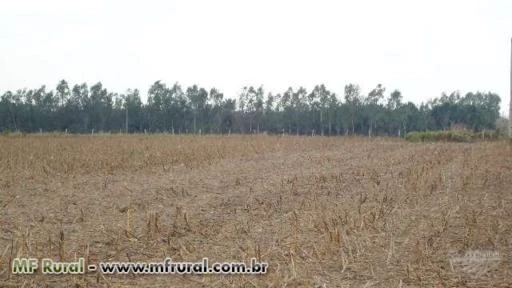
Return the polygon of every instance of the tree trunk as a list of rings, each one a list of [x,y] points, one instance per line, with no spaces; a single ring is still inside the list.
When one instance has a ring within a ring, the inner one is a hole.
[[[370,120],[370,123],[368,131],[368,136],[371,137],[372,133],[372,120]]]
[[[323,109],[321,109],[320,112],[320,124],[321,136],[324,136],[323,123]]]
[[[511,62],[510,81],[510,94],[509,113],[509,125],[508,134],[509,138],[512,138],[512,37],[511,39]]]
[[[126,110],[125,121],[125,131],[127,132],[124,132],[128,134],[128,124],[129,120],[128,116],[129,118],[128,111],[128,106],[126,106]]]
[[[196,132],[196,114],[194,110],[193,121],[193,131],[195,135]]]

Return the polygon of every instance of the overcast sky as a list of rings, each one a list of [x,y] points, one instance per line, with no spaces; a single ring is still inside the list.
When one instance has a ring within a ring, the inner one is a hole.
[[[288,87],[304,86],[309,90],[316,84],[324,83],[331,90],[342,96],[344,84],[357,82],[365,93],[381,82],[390,93],[393,88],[401,90],[406,100],[418,103],[440,95],[444,91],[493,91],[502,97],[502,112],[507,109],[509,100],[510,56],[512,17],[512,0],[439,0],[417,1],[406,0],[310,1],[285,0],[229,1],[194,0],[166,1],[89,0],[85,1],[57,0],[0,0],[0,93],[21,88],[35,88],[45,84],[53,90],[60,79],[65,79],[71,84],[86,82],[91,85],[100,81],[110,90],[123,94],[127,88],[139,88],[145,100],[148,87],[156,80],[162,80],[169,85],[177,81],[184,85],[198,84],[207,88],[217,87],[229,97],[235,97],[243,86],[262,84],[267,91],[282,92]]]

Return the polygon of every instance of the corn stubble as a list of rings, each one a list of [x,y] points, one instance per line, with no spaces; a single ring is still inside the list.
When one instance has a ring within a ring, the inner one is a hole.
[[[0,282],[13,287],[41,284],[58,287],[195,287],[200,286],[235,287],[504,287],[512,285],[510,264],[512,243],[512,149],[506,142],[454,143],[417,144],[394,139],[246,136],[97,135],[93,136],[33,136],[0,138]],[[248,261],[253,257],[269,263],[269,273],[259,276],[103,275],[96,273],[75,276],[11,275],[9,265],[14,257],[31,257],[70,261],[83,256],[90,264],[102,261],[160,261],[167,257],[177,261],[198,261],[206,256],[212,261]],[[451,262],[468,251],[493,251],[501,256],[498,262],[476,265]]]

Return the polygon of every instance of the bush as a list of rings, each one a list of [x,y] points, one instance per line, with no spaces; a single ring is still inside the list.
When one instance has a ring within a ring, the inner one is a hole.
[[[422,140],[421,138],[422,132],[410,132],[408,133],[407,133],[405,138],[407,141],[414,142],[421,142]]]
[[[458,142],[465,143],[477,141],[488,140],[497,140],[501,138],[499,131],[488,131],[476,132],[462,131],[435,131],[415,132],[411,132],[406,135],[406,140],[410,142]]]

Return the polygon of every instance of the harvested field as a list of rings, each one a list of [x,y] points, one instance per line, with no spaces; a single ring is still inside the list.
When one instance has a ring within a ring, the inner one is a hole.
[[[228,136],[116,135],[74,136],[0,136],[0,286],[5,287],[69,287],[424,287],[511,287],[512,281],[512,147],[507,142],[456,143],[409,143],[397,139],[337,138],[278,136]],[[12,275],[10,263],[14,257],[50,258],[69,261],[84,256],[90,264],[102,261],[160,261],[169,256],[175,261],[197,261],[207,256],[211,261],[248,261],[253,257],[270,265],[266,275],[164,275],[105,275],[97,273],[70,276],[44,275]],[[490,252],[495,256],[492,260],[481,256]]]

